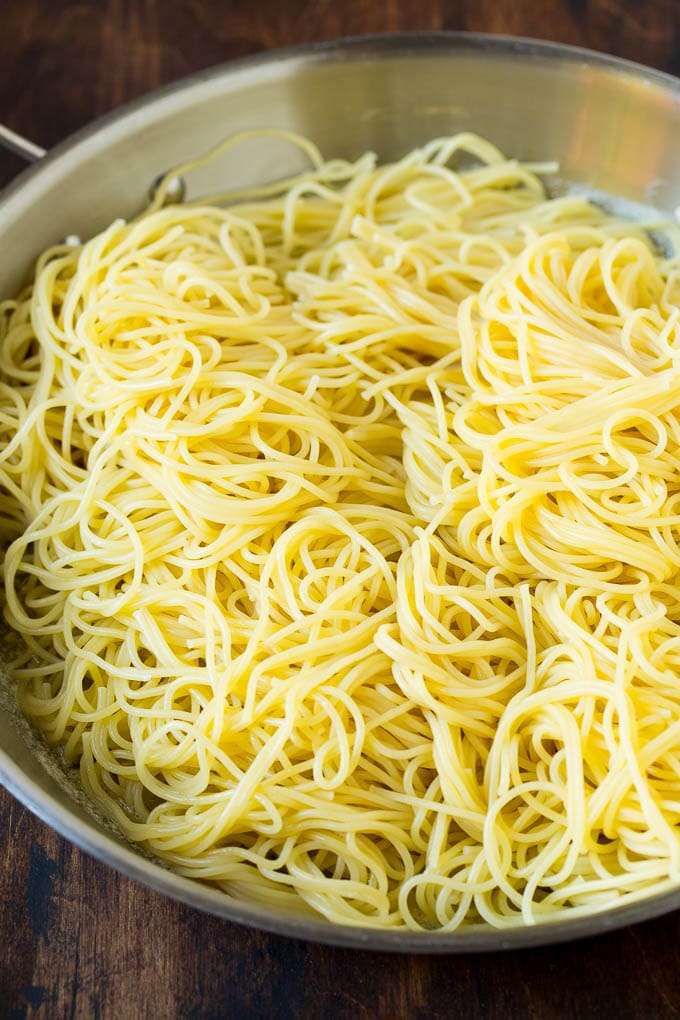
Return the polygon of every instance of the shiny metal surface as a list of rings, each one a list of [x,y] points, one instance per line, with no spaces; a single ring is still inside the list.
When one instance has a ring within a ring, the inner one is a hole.
[[[431,35],[351,40],[257,57],[212,70],[136,102],[79,133],[20,176],[0,199],[0,296],[12,293],[20,284],[35,254],[64,235],[88,236],[118,216],[131,215],[144,205],[150,184],[166,169],[213,146],[222,137],[239,129],[272,126],[295,130],[312,138],[327,156],[355,156],[369,147],[388,159],[438,135],[473,129],[520,159],[560,161],[556,190],[575,185],[672,212],[680,202],[680,82],[663,74],[582,50],[514,39],[440,33]],[[52,769],[11,709],[11,692],[5,680],[0,719],[0,780],[27,806],[70,840],[129,876],[178,899],[225,918],[308,939],[385,951],[460,952],[537,945],[593,934],[680,908],[680,890],[668,890],[620,909],[570,921],[504,931],[482,928],[450,934],[394,932],[334,926],[309,913],[275,914],[173,874],[130,847],[100,821]],[[277,178],[299,169],[299,155],[284,144],[254,141],[188,176],[188,196]]]
[[[3,124],[0,124],[0,146],[17,154],[23,158],[28,162],[33,162],[43,158],[46,154],[46,150],[32,141],[12,130]]]

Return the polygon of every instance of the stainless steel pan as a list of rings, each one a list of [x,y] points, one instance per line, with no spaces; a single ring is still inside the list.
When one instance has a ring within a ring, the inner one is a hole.
[[[327,156],[354,156],[369,148],[388,159],[436,136],[470,128],[520,159],[558,159],[561,171],[552,185],[558,190],[574,186],[608,194],[670,213],[680,204],[680,82],[663,74],[583,50],[517,39],[440,33],[428,35],[359,39],[258,56],[203,73],[137,101],[70,138],[20,176],[0,199],[0,296],[16,291],[38,251],[74,232],[87,237],[117,217],[131,215],[143,206],[151,182],[168,168],[212,147],[221,137],[243,128],[278,126],[312,137]],[[93,813],[53,765],[15,712],[10,683],[0,684],[0,780],[28,807],[67,838],[125,874],[186,903],[231,920],[313,940],[378,950],[456,952],[537,945],[593,934],[680,908],[680,890],[665,891],[620,909],[580,919],[503,932],[485,927],[453,934],[381,932],[335,926],[309,913],[274,913],[175,875],[129,846]],[[290,147],[254,143],[190,175],[189,195],[274,179],[299,168]]]

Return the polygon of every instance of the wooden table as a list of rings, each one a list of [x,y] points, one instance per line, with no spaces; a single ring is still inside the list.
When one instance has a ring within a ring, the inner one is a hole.
[[[0,790],[0,1014],[5,1017],[198,1018],[235,1017],[430,1018],[661,1018],[680,1016],[680,914],[592,940],[543,950],[465,957],[401,957],[328,948],[252,931],[201,915],[121,877],[72,847]],[[96,116],[141,93],[203,67],[262,49],[365,32],[459,29],[535,36],[589,46],[680,74],[680,4],[673,0],[374,0],[94,0],[3,0],[0,36],[0,119],[48,147]],[[0,156],[0,183],[5,183],[21,167],[17,158]]]

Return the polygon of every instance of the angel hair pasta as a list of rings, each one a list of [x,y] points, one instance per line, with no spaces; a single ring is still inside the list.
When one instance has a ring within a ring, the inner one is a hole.
[[[597,911],[679,882],[680,873],[680,277],[678,260],[660,253],[644,230],[576,197],[547,198],[538,168],[510,160],[477,136],[463,135],[432,142],[390,165],[323,159],[308,142],[309,172],[269,189],[184,205],[154,205],[132,222],[119,221],[80,247],[54,247],[40,256],[30,288],[0,307],[0,478],[7,621],[23,639],[13,667],[21,709],[125,835],[180,872],[253,903],[300,905],[340,924],[449,931],[478,922],[505,928]]]

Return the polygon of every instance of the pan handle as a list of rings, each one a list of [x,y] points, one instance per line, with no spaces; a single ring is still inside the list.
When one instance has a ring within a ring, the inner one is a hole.
[[[47,150],[4,125],[0,122],[0,149],[5,149],[13,152],[29,163],[34,163],[41,159],[47,154]],[[163,205],[182,201],[185,194],[185,180],[178,176],[171,178],[167,184]],[[153,183],[150,190],[150,195],[153,195],[160,182],[164,179],[164,175],[160,175]]]
[[[35,143],[27,139],[0,123],[0,147],[7,149],[17,154],[28,162],[34,162],[46,155],[46,150]]]
[[[47,150],[22,136],[0,123],[0,149],[5,149],[13,152],[29,163],[34,163],[46,156]],[[66,236],[63,243],[76,247],[82,243],[80,238],[75,234]]]

